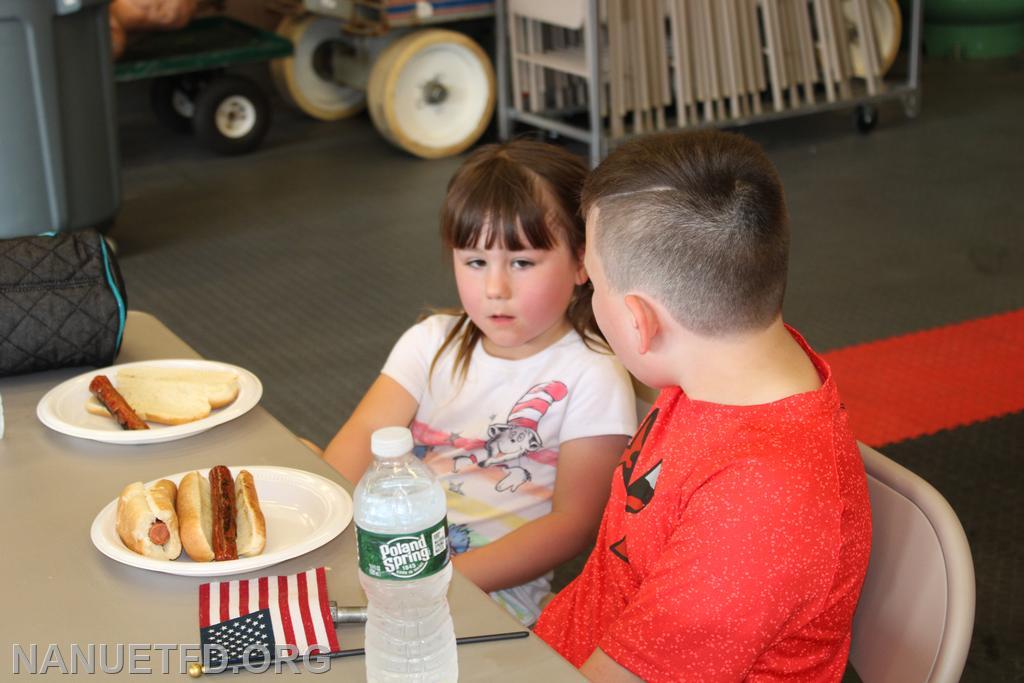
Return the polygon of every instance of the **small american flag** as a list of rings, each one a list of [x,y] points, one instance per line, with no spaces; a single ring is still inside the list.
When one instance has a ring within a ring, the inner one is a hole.
[[[227,665],[240,664],[249,647],[250,661],[260,661],[262,650],[253,648],[264,648],[272,656],[282,647],[297,650],[297,654],[326,654],[339,652],[340,647],[330,614],[325,569],[320,568],[289,576],[263,577],[249,580],[207,583],[200,586],[199,601],[200,638],[203,646],[219,645],[225,649]],[[216,667],[222,664],[224,652],[211,647],[206,665]]]

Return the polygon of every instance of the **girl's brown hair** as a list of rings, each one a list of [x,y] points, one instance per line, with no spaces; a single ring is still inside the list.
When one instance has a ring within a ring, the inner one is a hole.
[[[585,222],[579,211],[579,198],[589,168],[579,157],[558,146],[530,140],[518,139],[504,143],[482,146],[470,155],[450,180],[440,217],[441,237],[446,249],[476,248],[483,236],[485,249],[497,245],[512,250],[528,249],[550,249],[563,242],[577,258],[581,258],[585,242]],[[473,349],[483,334],[464,311],[458,311],[459,317],[432,360],[430,373],[450,345],[457,349],[453,373],[465,378]],[[608,349],[595,320],[591,305],[592,287],[589,281],[576,287],[566,314],[572,326],[588,346]]]

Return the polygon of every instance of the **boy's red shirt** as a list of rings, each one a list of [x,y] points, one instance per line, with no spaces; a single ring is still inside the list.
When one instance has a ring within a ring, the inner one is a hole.
[[[538,621],[535,632],[578,668],[598,647],[623,667],[648,681],[840,681],[849,651],[852,618],[867,567],[871,536],[870,509],[863,466],[828,366],[793,332],[816,366],[823,383],[820,389],[759,406],[729,406],[690,400],[678,387],[664,390],[632,440],[617,468],[595,548],[580,576],[554,599]]]

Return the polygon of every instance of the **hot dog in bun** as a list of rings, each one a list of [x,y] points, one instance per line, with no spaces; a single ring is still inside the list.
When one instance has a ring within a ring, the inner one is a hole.
[[[116,529],[121,540],[128,548],[141,555],[157,559],[174,560],[180,555],[182,547],[180,539],[178,517],[175,510],[176,487],[173,482],[164,479],[156,482],[147,488],[140,482],[128,484],[119,496],[116,517]]]
[[[181,480],[177,505],[178,519],[182,544],[190,557],[196,561],[229,560],[261,554],[266,543],[266,528],[252,476],[247,470],[241,470],[235,480],[226,466],[216,466],[210,470],[209,479],[196,472],[190,472]]]

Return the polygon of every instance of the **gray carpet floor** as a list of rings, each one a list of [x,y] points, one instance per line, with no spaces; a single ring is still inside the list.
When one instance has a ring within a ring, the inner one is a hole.
[[[444,188],[459,159],[424,161],[403,154],[378,136],[366,116],[329,124],[309,121],[275,99],[274,124],[262,149],[242,158],[217,158],[199,149],[191,138],[164,132],[147,112],[145,88],[132,84],[119,88],[123,205],[111,234],[117,241],[132,308],[153,312],[204,356],[248,367],[265,382],[264,406],[296,433],[324,444],[341,425],[377,374],[393,342],[427,307],[456,304],[448,263],[437,238],[437,214]],[[925,62],[923,109],[918,119],[906,120],[898,103],[883,105],[879,127],[869,136],[856,133],[850,112],[836,112],[748,127],[742,131],[763,144],[784,178],[793,224],[792,266],[785,315],[820,351],[1024,307],[1024,211],[1021,154],[1024,150],[1024,72],[1020,58],[987,62]],[[1006,519],[988,497],[1001,476],[989,467],[1011,468],[1010,489],[999,496],[1020,497],[1021,420],[1002,423],[1001,458],[980,463],[968,448],[946,453],[932,480],[954,502],[968,530],[999,529],[1000,537],[977,558],[979,606],[975,643],[964,680],[1022,680],[1024,664],[1020,591],[1024,558],[1009,541],[1020,536],[1020,519]],[[928,456],[918,448],[907,455],[916,462]]]
[[[375,376],[395,338],[427,307],[456,304],[447,261],[437,238],[437,215],[444,188],[459,159],[423,161],[402,153],[377,135],[366,115],[331,124],[310,121],[276,101],[273,126],[263,148],[245,157],[215,157],[198,148],[190,137],[166,133],[148,115],[144,88],[123,86],[120,92],[123,205],[111,234],[118,242],[132,306],[157,315],[206,356],[244,365],[258,374],[266,384],[264,404],[294,431],[322,443],[335,432]],[[1020,59],[1000,62],[926,63],[923,109],[919,118],[908,121],[897,103],[883,105],[881,123],[870,136],[856,133],[849,111],[821,114],[741,129],[763,144],[783,175],[793,224],[792,266],[785,316],[822,350],[1008,310],[1024,305],[1024,204],[1020,200],[1024,76]]]

